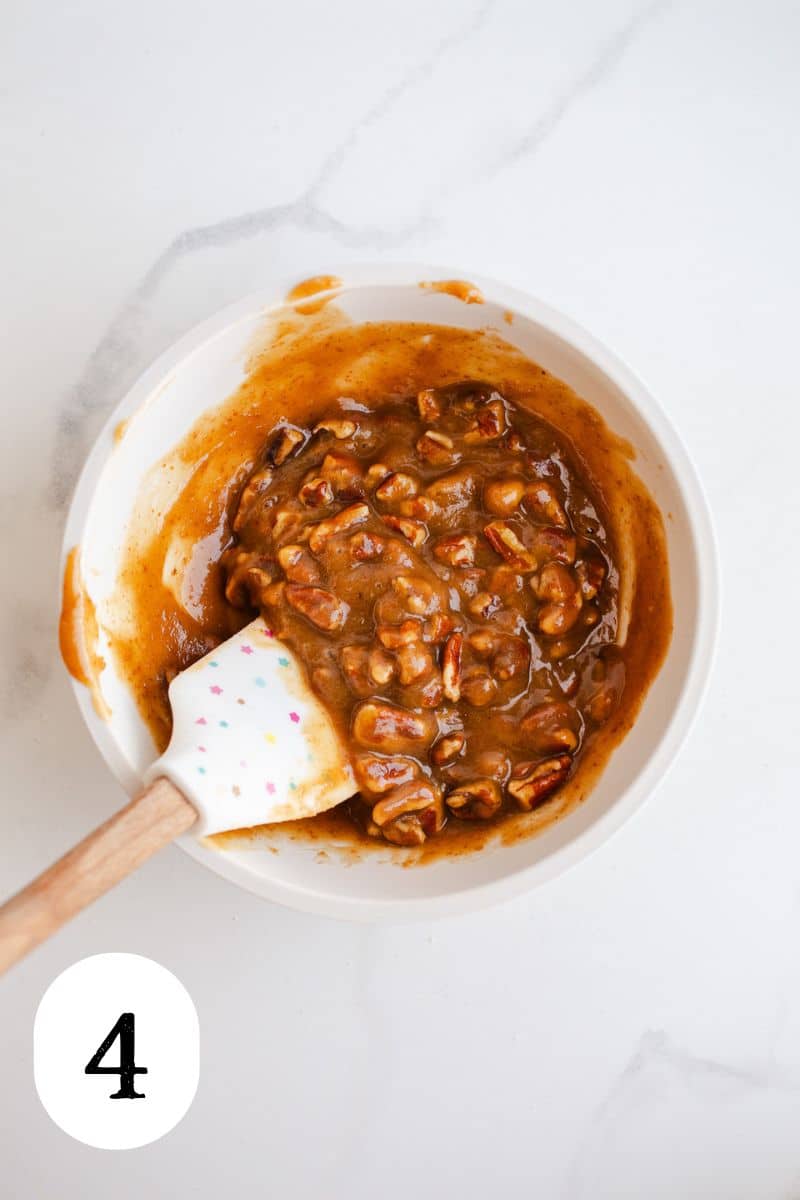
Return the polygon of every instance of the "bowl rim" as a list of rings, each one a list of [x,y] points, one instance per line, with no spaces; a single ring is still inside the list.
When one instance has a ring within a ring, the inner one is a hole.
[[[537,297],[483,275],[438,263],[337,263],[316,274],[336,278],[342,282],[330,291],[343,292],[376,287],[416,288],[421,281],[467,280],[478,287],[487,301],[534,322],[600,370],[621,392],[656,438],[684,500],[697,567],[697,618],[685,677],[671,715],[641,768],[606,811],[562,846],[542,858],[496,879],[459,887],[435,897],[423,896],[386,900],[329,895],[324,889],[277,881],[245,869],[233,857],[206,846],[188,833],[177,840],[181,848],[200,863],[251,893],[306,913],[359,921],[404,921],[469,912],[511,899],[560,875],[604,845],[657,790],[694,725],[707,690],[718,639],[720,611],[719,554],[710,507],[693,459],[659,402],[627,363],[574,320]],[[176,339],[139,375],[107,416],[86,458],[70,500],[61,548],[60,579],[71,547],[80,545],[98,481],[114,450],[113,431],[121,421],[135,414],[182,362],[223,331],[259,311],[265,315],[285,305],[288,292],[304,274],[280,277],[213,313]],[[88,689],[70,676],[73,692],[92,739],[115,777],[131,793],[139,786],[121,766],[115,740],[94,711]]]

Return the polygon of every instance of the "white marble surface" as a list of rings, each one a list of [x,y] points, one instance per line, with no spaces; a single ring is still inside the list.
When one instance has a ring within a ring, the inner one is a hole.
[[[432,925],[365,929],[286,912],[246,895],[169,849],[0,983],[0,1194],[11,1197],[191,1196],[382,1197],[751,1198],[800,1197],[800,771],[796,636],[800,494],[797,362],[800,181],[797,137],[799,12],[794,2],[665,2],[311,3],[46,4],[8,1],[0,7],[0,190],[3,225],[0,306],[2,602],[2,819],[0,891],[11,892],[122,800],[85,734],[55,649],[58,550],[69,487],[100,420],[134,377],[176,334],[278,269],[303,275],[344,259],[396,258],[454,262],[531,290],[575,316],[629,360],[664,403],[698,463],[716,518],[723,561],[724,607],[720,652],[704,713],[668,780],[642,812],[595,857],[545,889],[500,909]],[[42,990],[74,958],[110,949],[148,953],[174,970],[194,994],[203,1028],[203,1076],[193,1110],[167,1139],[119,1159],[71,1142],[39,1108],[31,1075],[31,1021]]]

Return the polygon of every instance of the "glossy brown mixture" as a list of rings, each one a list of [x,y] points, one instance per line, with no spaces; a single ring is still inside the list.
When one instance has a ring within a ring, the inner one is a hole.
[[[198,424],[152,474],[130,531],[120,581],[120,601],[129,618],[113,631],[112,647],[160,747],[167,742],[171,723],[165,685],[170,677],[262,610],[298,655],[349,743],[361,792],[346,808],[302,824],[315,839],[340,836],[344,827],[401,845],[479,846],[499,823],[519,837],[578,803],[633,720],[668,645],[672,619],[663,528],[658,510],[629,465],[630,453],[587,404],[493,333],[401,324],[352,325],[330,304],[321,313],[281,317],[240,392]]]
[[[224,554],[227,600],[237,608],[259,608],[278,635],[299,656],[347,742],[361,795],[352,812],[369,834],[402,845],[417,845],[443,829],[448,816],[487,821],[510,805],[531,812],[567,780],[586,734],[609,719],[625,686],[624,656],[614,647],[618,626],[618,575],[604,522],[562,439],[487,383],[465,382],[367,406],[349,397],[341,399],[310,429],[284,423],[242,491],[233,521],[235,542]]]

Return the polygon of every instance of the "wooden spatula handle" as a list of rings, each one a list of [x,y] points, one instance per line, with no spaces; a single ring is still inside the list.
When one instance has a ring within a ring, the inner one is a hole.
[[[155,852],[192,826],[197,818],[196,810],[177,788],[165,778],[159,778],[133,799],[130,803],[84,839],[43,873],[0,907],[0,974],[61,927],[69,919],[133,871]]]

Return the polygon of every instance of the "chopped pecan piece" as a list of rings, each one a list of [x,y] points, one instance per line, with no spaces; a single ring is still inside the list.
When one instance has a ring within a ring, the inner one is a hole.
[[[361,745],[390,753],[419,753],[431,743],[437,731],[437,724],[432,713],[415,713],[406,709],[376,701],[365,701],[355,708],[352,720],[352,730],[354,738]]]
[[[537,526],[534,532],[532,550],[539,564],[552,560],[570,565],[575,561],[577,542],[575,535],[559,527],[553,527]]]
[[[447,795],[445,799],[448,808],[457,816],[463,819],[491,819],[499,810],[502,803],[502,793],[497,781],[488,777],[461,784]]]
[[[434,587],[426,580],[418,576],[399,575],[392,580],[392,587],[399,598],[405,611],[416,616],[429,616],[438,611],[440,607],[440,596]]]
[[[240,495],[237,510],[233,522],[234,532],[238,532],[249,516],[258,497],[264,493],[269,487],[274,475],[272,468],[263,468],[250,476]]]
[[[443,433],[432,430],[427,430],[416,442],[416,448],[419,455],[428,462],[437,465],[446,465],[452,463],[455,457],[453,440]]]
[[[524,453],[526,449],[525,443],[518,431],[512,429],[509,432],[504,443],[506,449],[514,453]]]
[[[307,434],[298,428],[290,425],[284,425],[278,432],[269,452],[271,460],[275,467],[279,467],[307,441]]]
[[[442,656],[442,677],[444,694],[451,702],[456,702],[460,699],[461,685],[463,636],[460,632],[451,633],[445,644]]]
[[[376,646],[369,652],[368,671],[370,677],[376,685],[383,686],[390,682],[396,672],[395,662],[384,650]]]
[[[356,432],[356,425],[351,419],[327,418],[317,423],[314,429],[314,433],[325,432],[331,433],[336,439],[345,440],[351,437]]]
[[[382,520],[388,527],[400,533],[416,548],[420,547],[426,541],[428,534],[426,526],[420,521],[411,518],[392,516],[383,516]]]
[[[492,590],[507,599],[518,597],[524,587],[524,578],[512,567],[507,564],[501,564],[495,568],[490,577],[490,586]]]
[[[314,476],[306,481],[301,487],[298,494],[298,498],[304,506],[312,508],[327,506],[333,502],[334,496],[333,486],[330,481],[318,476]]]
[[[341,652],[342,670],[352,690],[357,694],[365,697],[373,694],[376,686],[381,687],[387,684],[395,675],[396,667],[393,658],[380,647],[368,647],[362,644],[346,645]]]
[[[363,475],[358,460],[352,456],[336,451],[330,451],[325,457],[319,469],[319,474],[331,483],[337,496],[343,499],[357,499],[364,495]]]
[[[468,639],[471,647],[477,653],[480,658],[489,659],[496,649],[499,643],[499,636],[496,631],[490,628],[480,628],[471,632]]]
[[[398,511],[401,516],[423,521],[427,521],[437,514],[438,506],[430,497],[423,495],[417,495],[400,501],[398,505]]]
[[[439,707],[442,701],[443,692],[441,678],[437,671],[430,680],[419,685],[409,685],[404,690],[404,697],[408,705],[434,709]]]
[[[503,517],[511,515],[519,506],[525,493],[525,481],[517,476],[502,476],[487,481],[484,488],[484,505],[488,511],[495,515]]]
[[[491,659],[491,674],[496,679],[506,681],[526,671],[530,663],[530,649],[527,642],[521,637],[502,632],[490,627],[475,629],[469,636],[469,641],[472,648],[479,657],[485,660]]]
[[[563,564],[556,562],[550,562],[544,566],[538,576],[533,576],[529,582],[538,599],[553,603],[563,603],[573,600],[578,594],[578,586],[572,572]]]
[[[470,601],[468,605],[469,612],[475,617],[481,619],[487,618],[499,609],[502,605],[501,601],[499,597],[491,593],[483,591],[478,593]]]
[[[454,567],[470,567],[474,566],[477,537],[473,535],[459,534],[444,537],[439,539],[433,548],[433,554],[441,562]]]
[[[464,436],[464,442],[468,444],[497,439],[505,432],[507,424],[504,404],[502,400],[498,397],[477,410],[474,420]]]
[[[587,600],[594,599],[602,588],[607,570],[604,561],[598,556],[592,555],[583,559],[576,564],[575,570],[583,598]]]
[[[517,764],[507,785],[507,789],[524,811],[531,811],[562,784],[568,775],[573,761],[568,755],[561,755],[537,764],[527,762]]]
[[[323,665],[314,668],[311,672],[311,682],[314,690],[326,704],[339,709],[350,702],[342,678],[341,672],[332,665]]]
[[[373,616],[377,625],[400,625],[408,618],[408,609],[401,594],[389,585],[377,598],[373,607]]]
[[[494,678],[503,682],[519,676],[528,671],[530,663],[530,649],[528,644],[523,638],[511,635],[501,635],[491,662],[491,670]]]
[[[414,813],[401,816],[394,821],[390,822],[382,828],[372,821],[372,826],[377,830],[377,834],[393,844],[404,847],[412,847],[422,845],[426,839],[426,834],[419,814]]]
[[[368,490],[372,490],[391,474],[390,468],[382,463],[378,462],[371,465],[368,469],[364,478],[364,482]]]
[[[575,731],[575,726],[578,720],[577,712],[563,701],[554,701],[542,704],[530,710],[520,723],[520,728],[532,750],[541,753],[573,752],[578,744],[578,737]]]
[[[439,766],[444,765],[452,761],[462,752],[466,740],[463,732],[456,731],[439,738],[432,748],[430,756],[435,765]]]
[[[499,392],[488,382],[476,380],[464,380],[439,390],[448,400],[452,410],[462,416],[471,416],[480,406],[501,398]]]
[[[430,649],[423,641],[417,641],[408,643],[398,648],[396,655],[398,676],[399,682],[404,686],[412,683],[416,683],[429,679],[435,669],[435,663]]]
[[[362,562],[371,561],[381,556],[385,548],[385,540],[378,535],[372,534],[366,531],[360,531],[349,538],[350,557],[356,562]]]
[[[273,576],[268,560],[262,556],[238,548],[234,548],[226,552],[223,561],[227,574],[225,586],[225,597],[230,604],[238,608],[258,607],[272,582]]]
[[[342,672],[351,690],[360,697],[365,698],[373,694],[375,685],[368,672],[369,658],[369,648],[364,645],[354,644],[344,646],[340,653],[340,659]]]
[[[392,503],[416,495],[419,488],[417,480],[412,476],[403,472],[393,472],[382,481],[375,491],[375,498],[384,503]]]
[[[515,531],[507,522],[499,521],[488,524],[484,529],[484,535],[494,550],[504,558],[508,564],[520,571],[529,571],[534,570],[537,564],[535,556],[523,543]]]
[[[280,548],[277,553],[278,562],[289,582],[303,584],[316,584],[320,582],[320,572],[318,566],[310,554],[299,544],[289,544]]]
[[[263,608],[271,607],[278,608],[284,603],[284,594],[286,583],[282,580],[278,580],[266,585],[260,593],[257,606]]]
[[[434,644],[441,642],[454,630],[456,623],[452,617],[446,614],[441,613],[437,613],[425,621],[423,629],[423,639],[428,642]]]
[[[464,509],[469,505],[477,489],[477,483],[474,473],[463,467],[457,470],[441,476],[427,486],[426,493],[439,507],[448,511],[451,516],[455,513]]]
[[[362,790],[375,795],[381,795],[396,787],[407,783],[419,776],[419,765],[412,759],[400,756],[386,756],[370,753],[365,753],[354,756],[353,767],[356,780]]]
[[[419,392],[417,396],[417,402],[420,418],[424,421],[430,423],[434,423],[438,421],[441,416],[442,408],[440,399],[435,389],[429,388]]]
[[[303,518],[300,513],[285,508],[281,508],[273,511],[272,526],[272,537],[277,544],[287,538],[300,538],[303,525]]]
[[[419,640],[422,629],[421,622],[410,618],[397,625],[377,625],[376,635],[383,646],[391,650],[396,650],[405,645],[409,645]]]
[[[416,779],[400,785],[386,794],[373,806],[372,819],[381,827],[400,816],[412,812],[417,812],[436,803],[440,796],[439,788],[426,779]]]
[[[343,628],[349,613],[349,606],[328,591],[322,588],[288,583],[283,591],[287,603],[322,631],[331,633]]]
[[[326,543],[331,537],[349,530],[363,523],[368,519],[370,511],[368,505],[364,503],[357,503],[342,510],[334,516],[316,524],[311,530],[309,537],[309,546],[314,554],[319,554],[323,549]]]
[[[473,670],[461,683],[461,693],[466,701],[474,707],[482,708],[491,705],[497,697],[498,687],[497,683],[485,670]]]
[[[572,600],[562,603],[548,603],[540,609],[537,618],[538,629],[547,636],[560,637],[569,632],[577,621],[581,608],[580,594],[576,592]]]
[[[440,797],[434,803],[417,812],[405,814],[379,828],[384,839],[394,844],[407,847],[420,845],[429,837],[441,831],[444,826],[444,807]]]
[[[525,489],[525,499],[526,507],[534,518],[560,528],[565,528],[569,525],[564,509],[559,500],[554,486],[545,480],[539,479],[527,485]]]
[[[384,563],[403,569],[408,569],[417,565],[409,548],[405,542],[398,538],[391,538],[386,541],[383,557]]]
[[[458,573],[453,582],[461,597],[465,599],[473,599],[483,588],[487,570],[480,568],[464,567],[459,569]]]

